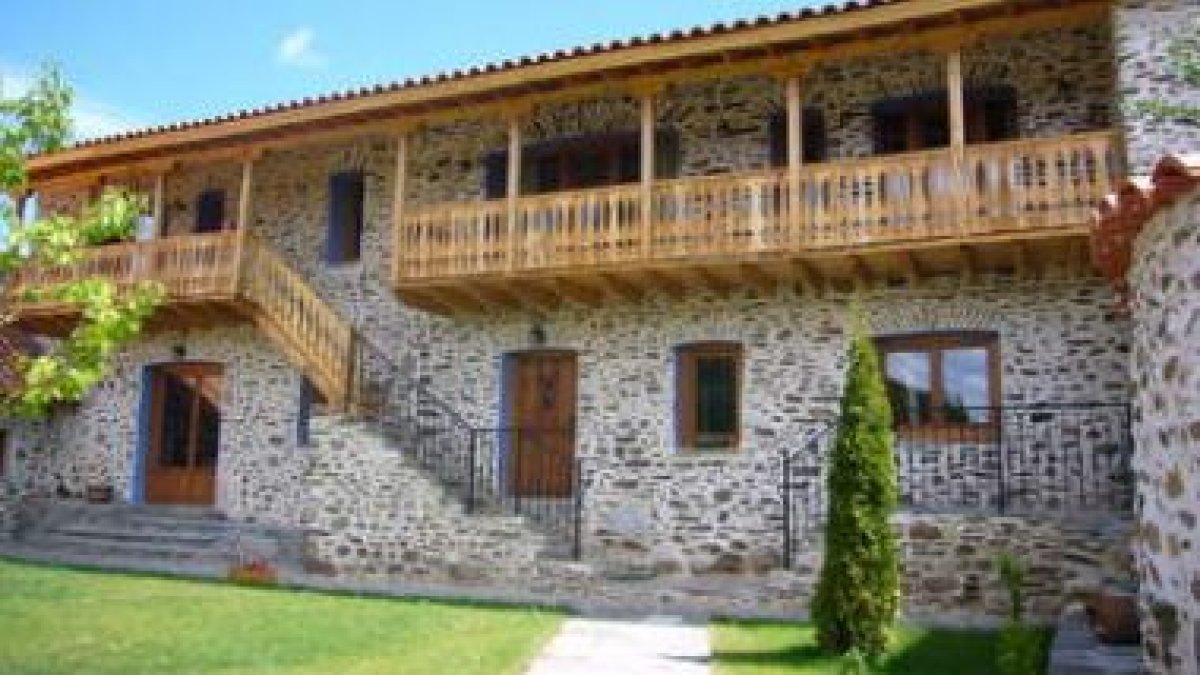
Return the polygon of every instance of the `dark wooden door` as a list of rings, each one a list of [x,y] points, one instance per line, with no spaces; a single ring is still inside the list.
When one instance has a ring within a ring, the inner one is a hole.
[[[577,376],[576,355],[570,351],[541,351],[518,354],[510,371],[508,386],[511,405],[510,411],[511,487],[514,494],[520,496],[563,497],[572,495],[574,459]]]
[[[209,505],[214,504],[216,470],[220,433],[220,410],[219,401],[222,377],[222,367],[216,364],[189,363],[158,366],[151,377],[151,423],[149,452],[146,465],[146,501],[150,503]]]

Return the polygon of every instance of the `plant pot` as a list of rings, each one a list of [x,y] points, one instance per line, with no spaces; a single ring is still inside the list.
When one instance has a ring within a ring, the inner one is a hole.
[[[1106,644],[1138,644],[1140,635],[1137,594],[1117,589],[1105,588],[1095,594],[1089,602],[1089,612],[1093,630],[1100,641]]]
[[[86,502],[94,504],[106,504],[112,502],[114,494],[113,487],[107,484],[92,484],[86,486],[84,496]]]

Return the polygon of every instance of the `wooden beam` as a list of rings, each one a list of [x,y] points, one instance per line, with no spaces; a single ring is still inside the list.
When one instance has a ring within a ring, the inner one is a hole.
[[[911,251],[898,251],[897,255],[907,283],[912,287],[917,287],[924,277],[922,268],[915,254]]]
[[[798,278],[816,297],[822,297],[826,291],[826,281],[824,277],[817,268],[815,264],[810,261],[803,259],[794,259],[791,263]]]
[[[761,290],[773,292],[777,291],[782,284],[779,278],[772,274],[760,264],[754,263],[743,263],[736,268],[740,278],[751,287]]]
[[[1033,274],[1033,262],[1030,253],[1030,247],[1026,246],[1025,241],[1013,241],[1013,276],[1020,280],[1030,279]]]
[[[508,270],[514,270],[516,263],[516,248],[518,244],[517,230],[518,220],[518,200],[520,195],[521,173],[521,152],[522,148],[521,131],[521,115],[514,111],[508,119],[508,142],[506,195],[507,199],[508,255]]]
[[[646,278],[650,285],[659,290],[672,299],[677,300],[683,299],[687,294],[687,284],[664,271],[660,270],[645,270],[641,274]]]
[[[868,289],[875,284],[875,274],[862,255],[851,255],[850,260],[852,268],[853,282],[856,288]]]
[[[153,238],[158,238],[166,235],[165,208],[165,198],[167,186],[167,174],[164,172],[156,175],[154,181],[154,189],[152,199],[152,215],[154,231]]]
[[[396,155],[392,207],[392,234],[391,271],[394,284],[399,279],[400,270],[399,259],[402,243],[408,157],[408,131],[400,131],[396,137],[397,151]]]
[[[598,274],[587,277],[586,281],[593,282],[606,293],[610,296],[620,301],[635,302],[642,300],[643,294],[636,285],[628,282],[614,274]]]
[[[962,270],[962,277],[964,282],[969,284],[974,283],[979,280],[979,266],[976,254],[973,246],[966,244],[960,244],[953,249],[957,252]]]
[[[246,158],[242,163],[242,169],[238,208],[238,219],[237,226],[240,232],[244,233],[250,230],[252,214],[252,192],[254,159]]]
[[[653,204],[653,187],[656,176],[655,161],[655,100],[656,92],[647,90],[639,96],[640,117],[640,213],[641,231],[643,235],[642,249],[649,252],[653,239],[652,226],[654,213]]]
[[[787,164],[789,185],[788,206],[790,220],[794,230],[799,232],[799,221],[801,209],[801,173],[803,158],[803,115],[799,76],[793,75],[787,78],[785,85],[786,122],[787,126],[785,134],[787,141]]]

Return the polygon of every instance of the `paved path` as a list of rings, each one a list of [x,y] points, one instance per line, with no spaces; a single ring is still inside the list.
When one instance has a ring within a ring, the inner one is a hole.
[[[633,675],[709,675],[711,651],[707,626],[703,623],[690,623],[676,617],[650,617],[642,619],[605,619],[571,618],[565,621],[561,629],[534,662],[527,675],[583,675],[606,674]]]

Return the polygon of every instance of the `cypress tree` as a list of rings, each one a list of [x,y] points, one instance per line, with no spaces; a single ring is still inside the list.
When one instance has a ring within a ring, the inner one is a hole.
[[[886,650],[889,629],[899,606],[898,554],[889,518],[896,506],[898,487],[893,453],[891,413],[876,349],[861,327],[856,328],[850,348],[850,364],[840,406],[840,413],[827,482],[829,510],[825,533],[824,558],[812,610],[820,644],[825,650],[841,654],[855,648],[875,656]]]

